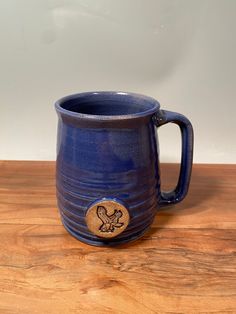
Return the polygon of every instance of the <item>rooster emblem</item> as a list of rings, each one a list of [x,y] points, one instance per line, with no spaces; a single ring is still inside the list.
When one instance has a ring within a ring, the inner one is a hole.
[[[98,206],[97,209],[97,215],[102,222],[102,224],[99,229],[102,232],[114,232],[115,228],[119,228],[123,226],[124,224],[125,223],[120,223],[119,220],[122,216],[123,214],[121,210],[119,210],[115,209],[113,214],[112,215],[108,215],[107,213],[107,209],[103,206]]]

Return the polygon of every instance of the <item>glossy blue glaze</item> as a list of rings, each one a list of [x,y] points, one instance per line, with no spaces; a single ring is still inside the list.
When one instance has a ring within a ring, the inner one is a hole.
[[[160,110],[159,102],[149,97],[130,93],[114,92],[92,92],[74,95],[63,98],[56,103],[56,109],[59,116],[57,150],[57,197],[62,221],[66,229],[74,236],[80,240],[89,244],[108,246],[128,242],[141,236],[152,223],[158,207],[178,202],[184,198],[187,192],[190,178],[192,161],[193,134],[190,122],[183,116],[176,113]],[[177,123],[181,127],[183,148],[180,179],[175,190],[168,193],[160,192],[159,167],[159,161],[155,128],[169,122]],[[87,211],[91,204],[103,198],[119,200],[128,210],[130,217],[129,225],[122,233],[113,238],[107,239],[95,235],[88,229],[85,218]]]

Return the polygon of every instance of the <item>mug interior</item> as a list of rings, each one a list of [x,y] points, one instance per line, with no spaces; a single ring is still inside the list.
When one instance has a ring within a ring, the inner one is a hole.
[[[129,93],[119,92],[93,92],[89,93],[83,93],[66,97],[60,100],[56,105],[65,110],[70,112],[84,115],[107,116],[120,116],[131,115],[144,114],[150,111],[155,111],[159,107],[159,103],[153,98],[141,95]]]

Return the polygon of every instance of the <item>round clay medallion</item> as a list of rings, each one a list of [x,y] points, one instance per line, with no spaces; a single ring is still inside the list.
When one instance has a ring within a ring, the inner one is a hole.
[[[125,230],[129,223],[129,213],[127,209],[120,203],[116,201],[106,199],[108,200],[102,200],[95,203],[91,205],[91,207],[87,210],[86,217],[86,222],[89,230],[94,234],[100,237],[107,238],[113,238],[121,233]]]

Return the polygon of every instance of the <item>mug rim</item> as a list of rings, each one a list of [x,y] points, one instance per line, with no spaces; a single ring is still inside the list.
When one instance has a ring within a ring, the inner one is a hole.
[[[89,120],[98,120],[102,121],[111,120],[128,120],[134,118],[138,118],[143,117],[154,114],[156,112],[160,109],[160,103],[155,99],[149,96],[137,93],[120,91],[93,91],[87,92],[77,93],[65,96],[56,101],[55,108],[58,113],[64,114],[70,117]],[[88,96],[94,96],[92,95],[108,96],[112,97],[113,96],[117,97],[118,96],[124,97],[124,99],[130,98],[132,97],[135,101],[135,97],[139,102],[142,101],[147,104],[152,105],[151,107],[145,110],[138,112],[126,114],[114,115],[100,115],[75,112],[68,109],[63,108],[62,105],[67,101]]]

